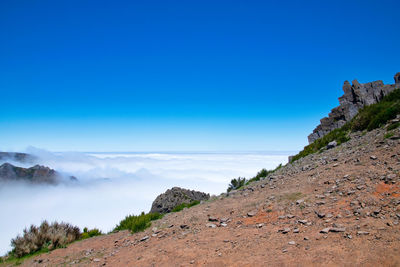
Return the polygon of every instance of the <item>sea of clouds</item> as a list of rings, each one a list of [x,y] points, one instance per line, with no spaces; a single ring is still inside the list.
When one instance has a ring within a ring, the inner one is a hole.
[[[262,168],[273,169],[281,163],[286,164],[288,155],[294,152],[236,153],[69,153],[54,153],[38,149],[30,148],[27,152],[37,156],[39,164],[47,166],[65,174],[76,176],[79,183],[52,185],[36,185],[21,183],[6,183],[0,184],[0,203],[2,214],[0,222],[0,255],[4,254],[11,249],[10,240],[31,224],[39,225],[43,220],[54,221],[64,221],[80,227],[98,228],[105,232],[111,231],[119,221],[129,214],[138,214],[143,211],[148,212],[154,199],[169,188],[176,186],[205,192],[216,195],[225,192],[230,180],[240,176],[249,178],[255,175]],[[30,167],[32,165],[12,162],[15,166]]]

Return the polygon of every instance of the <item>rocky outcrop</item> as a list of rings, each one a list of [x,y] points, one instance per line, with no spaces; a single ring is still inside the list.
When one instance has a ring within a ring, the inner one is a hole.
[[[359,109],[365,106],[377,103],[386,95],[396,89],[400,88],[400,72],[394,76],[395,84],[385,85],[381,80],[362,84],[355,80],[351,84],[347,81],[345,81],[343,87],[344,95],[339,98],[339,106],[331,110],[328,116],[320,120],[321,124],[314,129],[313,133],[308,136],[309,143],[313,142],[317,139],[322,137],[334,129],[341,127],[353,118],[357,114]]]
[[[0,166],[0,181],[20,181],[33,183],[38,184],[57,184],[64,181],[78,181],[74,176],[65,177],[59,173],[54,170],[44,166],[36,165],[30,168],[26,168],[18,167],[8,163],[5,163]]]
[[[170,212],[177,206],[186,203],[188,204],[194,201],[198,201],[207,200],[210,198],[210,195],[199,191],[189,190],[177,187],[173,187],[172,189],[168,189],[165,193],[161,194],[153,201],[152,206],[150,212],[155,213],[160,213],[162,214]]]
[[[31,163],[35,161],[36,159],[36,157],[30,154],[23,153],[9,152],[0,152],[0,160],[10,160],[23,163]]]

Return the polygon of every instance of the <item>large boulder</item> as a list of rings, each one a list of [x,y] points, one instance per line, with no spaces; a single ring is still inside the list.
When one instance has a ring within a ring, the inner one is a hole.
[[[164,214],[172,211],[175,207],[184,203],[188,204],[194,201],[198,201],[207,200],[210,198],[210,195],[202,192],[175,187],[171,188],[173,189],[168,189],[165,193],[161,194],[153,201],[151,210],[149,211],[152,213],[159,213]]]

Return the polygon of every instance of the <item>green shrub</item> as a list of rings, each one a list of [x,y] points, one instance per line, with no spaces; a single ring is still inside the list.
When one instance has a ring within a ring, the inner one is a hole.
[[[389,132],[385,134],[384,137],[386,139],[390,138],[395,135],[394,134],[393,132]]]
[[[193,201],[189,203],[183,203],[179,205],[177,205],[174,209],[173,208],[171,212],[178,212],[184,209],[185,208],[189,208],[199,204],[201,202],[197,200],[196,200],[194,201]]]
[[[230,192],[231,190],[235,190],[240,188],[241,187],[245,185],[246,179],[241,177],[236,178],[232,179],[227,190],[227,192]]]
[[[396,122],[398,123],[390,124],[392,125],[388,126],[387,130],[389,131],[397,128],[400,126],[400,122]]]
[[[22,236],[18,236],[10,241],[13,248],[10,254],[18,258],[34,253],[38,251],[48,251],[56,248],[63,247],[72,242],[80,238],[80,229],[67,223],[61,223],[55,222],[50,225],[47,221],[43,221],[41,225],[38,227],[31,225],[29,229],[24,229]]]
[[[149,213],[145,214],[143,211],[141,214],[137,216],[135,215],[131,215],[127,216],[115,227],[113,231],[129,230],[133,233],[139,232],[144,230],[149,227],[150,227],[151,223],[151,221],[156,220],[162,218],[162,215],[158,213]]]
[[[317,152],[328,145],[328,143],[333,142],[331,141],[336,141],[338,145],[348,141],[349,139],[348,135],[349,131],[348,126],[344,126],[341,128],[336,129],[323,136],[323,137],[316,140],[312,143],[308,145],[300,152],[292,158],[292,162],[296,161],[298,159]]]
[[[247,185],[255,181],[259,181],[262,178],[264,178],[273,173],[281,168],[282,168],[282,163],[275,168],[276,169],[271,170],[267,170],[264,168],[260,171],[257,174],[257,175],[250,179],[244,184]]]
[[[89,230],[88,229],[86,226],[83,230],[83,234],[82,232],[80,240],[81,239],[85,239],[96,236],[101,235],[102,235],[102,232],[98,229],[96,228]]]

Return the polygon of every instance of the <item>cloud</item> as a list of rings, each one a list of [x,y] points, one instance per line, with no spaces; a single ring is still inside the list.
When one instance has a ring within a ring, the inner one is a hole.
[[[6,253],[10,248],[10,240],[31,224],[39,225],[43,219],[69,222],[80,227],[97,227],[106,232],[112,230],[115,225],[128,214],[137,214],[143,211],[148,212],[155,197],[169,188],[176,186],[202,191],[213,194],[218,194],[225,191],[230,179],[240,176],[252,177],[262,168],[272,169],[280,163],[286,163],[288,153],[238,153],[234,154],[222,153],[133,153],[115,154],[107,153],[97,154],[69,152],[65,153],[55,153],[30,147],[27,152],[36,155],[38,159],[38,163],[54,169],[64,174],[73,175],[78,178],[79,183],[70,185],[62,184],[56,186],[42,185],[29,185],[21,183],[0,184],[0,198],[3,214],[11,214],[0,219],[0,228],[2,232],[0,239],[0,254]]]

